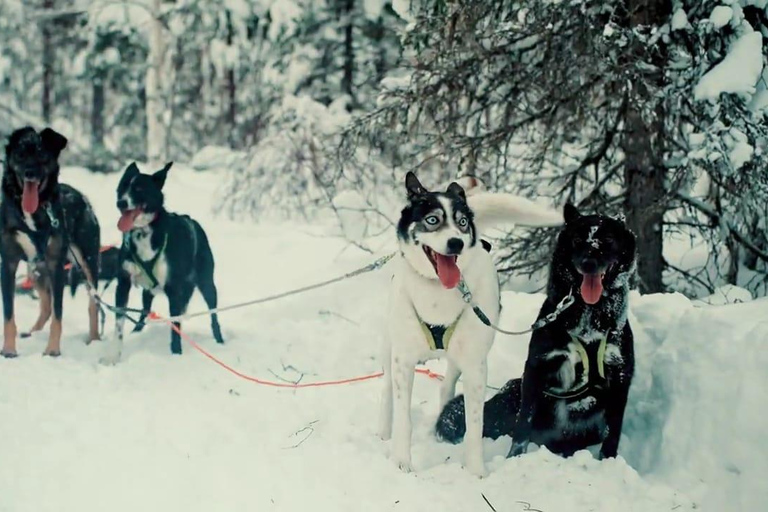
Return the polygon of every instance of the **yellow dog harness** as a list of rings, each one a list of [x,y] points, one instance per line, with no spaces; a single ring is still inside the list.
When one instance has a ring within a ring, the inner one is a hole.
[[[574,334],[570,334],[573,345],[581,360],[583,368],[582,378],[580,383],[571,389],[565,390],[558,388],[552,388],[544,391],[544,394],[551,397],[561,399],[571,399],[580,397],[591,389],[602,387],[605,381],[605,377],[604,360],[608,337],[607,333],[602,333],[600,339],[596,355],[594,367],[590,365],[590,357],[581,339]],[[595,372],[591,371],[594,368]]]
[[[414,313],[419,323],[427,343],[431,350],[447,350],[452,337],[459,321],[463,315],[463,309],[454,322],[447,326],[441,325],[434,325],[424,322],[419,315],[414,305]]]

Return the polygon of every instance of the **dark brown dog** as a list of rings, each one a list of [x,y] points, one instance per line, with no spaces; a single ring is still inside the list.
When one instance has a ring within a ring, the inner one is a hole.
[[[2,291],[4,321],[4,342],[1,354],[6,357],[16,357],[16,328],[14,314],[15,277],[20,260],[30,261],[36,290],[40,298],[40,315],[29,332],[42,330],[53,312],[49,341],[44,355],[60,356],[60,347],[63,291],[66,284],[65,264],[68,259],[76,260],[92,286],[97,282],[100,235],[98,221],[87,199],[74,188],[59,183],[59,169],[58,157],[67,144],[65,137],[48,128],[39,133],[29,126],[12,132],[6,147],[5,168],[2,179],[2,203],[0,207],[0,285]],[[93,298],[89,305],[90,326],[89,341],[98,339],[98,310]]]

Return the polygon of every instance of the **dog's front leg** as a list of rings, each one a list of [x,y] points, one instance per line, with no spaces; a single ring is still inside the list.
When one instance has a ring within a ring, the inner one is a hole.
[[[114,340],[107,344],[107,349],[104,355],[101,359],[101,363],[111,365],[115,364],[120,360],[123,344],[125,314],[124,309],[128,303],[130,293],[131,283],[129,275],[124,272],[120,272],[117,278],[117,283],[115,295],[116,316],[115,333]]]
[[[479,477],[487,476],[484,460],[482,436],[483,432],[483,414],[485,391],[487,379],[487,364],[484,360],[477,363],[465,365],[463,369],[464,380],[466,433],[464,438],[465,448],[465,467],[473,474]]]
[[[51,288],[53,316],[50,329],[48,344],[43,354],[48,356],[57,357],[61,355],[61,350],[60,345],[62,330],[63,304],[63,296],[66,278],[63,263],[61,259],[57,258],[49,267],[49,271],[51,278]]]
[[[16,344],[16,328],[14,316],[15,277],[19,261],[5,258],[0,261],[0,287],[2,292],[4,319],[4,340],[2,352],[2,357],[11,358],[17,357]]]
[[[415,362],[407,361],[393,353],[392,360],[392,381],[394,397],[393,404],[393,457],[399,468],[406,473],[412,471],[411,456],[411,440],[412,430],[410,410],[414,375]]]
[[[47,322],[50,318],[52,311],[52,299],[50,291],[50,283],[46,276],[38,276],[34,282],[34,286],[39,298],[39,313],[37,321],[33,325],[27,333],[22,333],[21,337],[28,337],[34,332],[42,330]]]
[[[508,457],[518,456],[526,453],[531,435],[533,417],[535,413],[537,402],[541,397],[543,389],[542,378],[542,372],[537,363],[536,358],[529,356],[525,366],[522,382],[521,402],[513,431],[513,442]]]
[[[154,295],[151,291],[147,290],[142,290],[142,312],[138,321],[133,330],[133,332],[141,332],[145,326],[145,321],[151,309],[153,301]]]
[[[606,394],[605,415],[606,426],[604,438],[599,455],[599,459],[612,458],[617,456],[618,449],[623,423],[623,418],[628,396],[629,386],[622,384],[617,389],[611,390]]]

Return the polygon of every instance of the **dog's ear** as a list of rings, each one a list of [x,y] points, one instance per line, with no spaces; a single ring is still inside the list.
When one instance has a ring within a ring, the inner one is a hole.
[[[139,174],[140,174],[140,171],[136,163],[137,162],[132,162],[126,169],[124,172],[123,178],[121,179],[130,179]]]
[[[27,126],[16,130],[10,134],[6,147],[6,155],[10,154],[14,150],[20,149],[26,139],[37,139],[37,132],[32,126]]]
[[[43,148],[57,158],[61,152],[67,145],[67,138],[50,128],[45,128],[40,134]]]
[[[167,176],[169,170],[173,164],[173,162],[169,162],[161,169],[150,176],[159,189],[163,190],[162,189],[165,183]]]
[[[564,210],[564,219],[566,224],[574,221],[581,217],[581,215],[577,208],[571,203],[566,203]]]
[[[466,195],[464,190],[462,186],[455,182],[452,182],[447,189],[448,194],[456,196],[460,198],[464,201],[466,201]]]
[[[411,200],[428,192],[419,181],[415,174],[413,172],[409,171],[406,176],[405,181],[408,199]]]

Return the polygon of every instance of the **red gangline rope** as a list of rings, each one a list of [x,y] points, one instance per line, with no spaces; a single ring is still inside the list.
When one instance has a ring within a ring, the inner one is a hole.
[[[182,332],[174,323],[167,319],[160,316],[154,312],[150,312],[148,319],[158,320],[166,323],[190,345],[210,360],[234,375],[242,379],[262,385],[271,387],[296,389],[303,388],[335,386],[376,379],[383,376],[383,372],[379,372],[367,375],[337,380],[323,381],[308,383],[287,383],[270,381],[247,375],[233,368],[222,361],[200,346],[191,338]],[[424,368],[418,368],[414,371],[419,374],[425,375],[432,379],[442,380],[443,376],[428,369]]]

